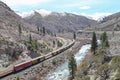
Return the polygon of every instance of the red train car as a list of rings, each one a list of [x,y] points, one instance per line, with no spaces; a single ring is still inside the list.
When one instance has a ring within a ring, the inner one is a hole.
[[[19,71],[32,65],[32,61],[30,61],[32,60],[28,61],[18,64],[14,66],[14,71]]]

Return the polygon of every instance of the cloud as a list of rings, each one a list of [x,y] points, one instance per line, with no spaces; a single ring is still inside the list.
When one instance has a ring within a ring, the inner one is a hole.
[[[51,0],[0,0],[2,1],[8,5],[11,6],[26,5],[37,5],[43,3],[53,1]]]
[[[73,3],[71,4],[72,3],[68,4],[58,5],[54,5],[58,8],[68,8],[77,7],[81,5],[80,3]]]
[[[81,13],[79,14],[90,18],[91,18],[95,20],[98,20],[102,18],[112,14],[113,13],[99,13],[98,12],[91,14]]]
[[[87,9],[90,9],[92,7],[88,6],[83,6],[79,8],[85,10]]]
[[[85,6],[85,3],[84,6],[82,2],[78,2],[80,3],[75,3],[71,4],[70,2],[70,4],[62,5],[56,5],[57,8],[73,8],[78,7],[79,9],[86,10],[92,8],[89,6]]]
[[[100,1],[94,0],[65,0],[68,1],[68,2],[64,4],[64,3],[59,5],[58,3],[56,6],[56,7],[61,8],[73,8],[77,7],[83,9],[90,9],[92,7],[90,6],[97,5],[98,5]],[[93,3],[94,1],[94,5]]]

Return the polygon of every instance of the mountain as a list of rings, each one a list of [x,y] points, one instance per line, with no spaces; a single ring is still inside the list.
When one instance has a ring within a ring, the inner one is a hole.
[[[17,39],[17,36],[15,36],[19,34],[18,33],[17,30],[18,32],[18,27],[20,24],[23,29],[23,31],[35,31],[36,27],[35,29],[35,25],[31,25],[23,20],[23,19],[12,10],[4,3],[0,1],[0,35],[4,37],[7,36],[5,37],[9,37],[10,35],[11,40],[13,37],[13,40]]]
[[[30,47],[32,50],[32,46],[33,48],[35,47],[31,45],[32,44],[38,44],[40,45],[38,50],[43,50],[47,52],[53,48],[52,45],[53,42],[51,42],[55,39],[50,35],[47,35],[43,36],[42,32],[38,31],[37,26],[36,26],[32,24],[27,23],[25,20],[18,15],[4,3],[0,1],[0,55],[1,53],[0,58],[0,60],[3,60],[3,62],[7,62],[9,63],[11,61],[15,61],[19,56],[19,60],[27,59],[31,57],[27,54],[29,53],[33,53],[31,52],[30,51]],[[30,44],[29,45],[30,37],[31,35],[32,40]],[[42,51],[41,52],[39,51],[40,52],[39,55],[41,55],[42,53]],[[34,53],[34,55],[39,56],[35,54],[37,54],[38,53]],[[46,53],[44,52],[43,52],[44,55]],[[16,58],[15,59],[15,60],[12,59]],[[47,45],[47,49],[46,47]]]
[[[23,53],[25,49],[26,51],[26,47],[24,43],[27,41],[28,41],[30,33],[32,36],[34,32],[35,34],[36,28],[36,26],[35,25],[31,25],[23,20],[19,15],[18,15],[4,3],[0,1],[0,53],[1,53],[0,57],[4,55],[5,55],[5,58],[1,59],[3,60],[7,59],[9,62],[9,60],[12,61],[10,60],[16,57],[14,56],[17,56],[21,54],[22,54],[22,51]],[[39,38],[38,35],[37,38]]]
[[[113,19],[118,18],[120,17],[120,12],[113,14],[109,16],[103,18],[103,22],[105,22]]]
[[[92,25],[97,24],[97,21],[93,20],[83,16],[73,14],[69,13],[60,13],[54,12],[43,10],[37,10],[35,11],[30,12],[32,13],[28,13],[28,16],[25,16],[24,19],[31,24],[34,24],[39,27],[44,27],[49,30],[53,32],[63,32],[67,31],[65,32],[70,32],[80,29],[84,29],[84,28],[89,26]]]
[[[95,25],[85,29],[89,30],[98,30],[109,31],[116,30],[114,31],[119,31],[120,29],[120,12],[113,14],[104,18],[103,19],[98,25]]]

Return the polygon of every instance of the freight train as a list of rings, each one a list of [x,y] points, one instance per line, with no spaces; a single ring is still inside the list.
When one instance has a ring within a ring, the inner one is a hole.
[[[68,49],[74,45],[75,41],[73,40],[71,43],[60,48],[55,51],[48,53],[47,55],[38,57],[25,62],[12,66],[10,66],[6,69],[0,72],[0,78],[2,78],[11,74],[13,74],[25,69],[29,67],[44,61],[50,58],[63,52]]]

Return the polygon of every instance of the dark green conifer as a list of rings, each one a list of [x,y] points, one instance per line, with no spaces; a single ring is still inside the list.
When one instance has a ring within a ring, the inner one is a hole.
[[[77,65],[76,61],[74,57],[74,55],[72,55],[72,56],[69,60],[68,66],[69,68],[69,72],[72,79],[73,80],[75,76],[75,73],[77,69]]]
[[[96,50],[98,46],[97,45],[96,33],[94,31],[93,34],[91,45],[91,53],[92,51],[95,55]]]

